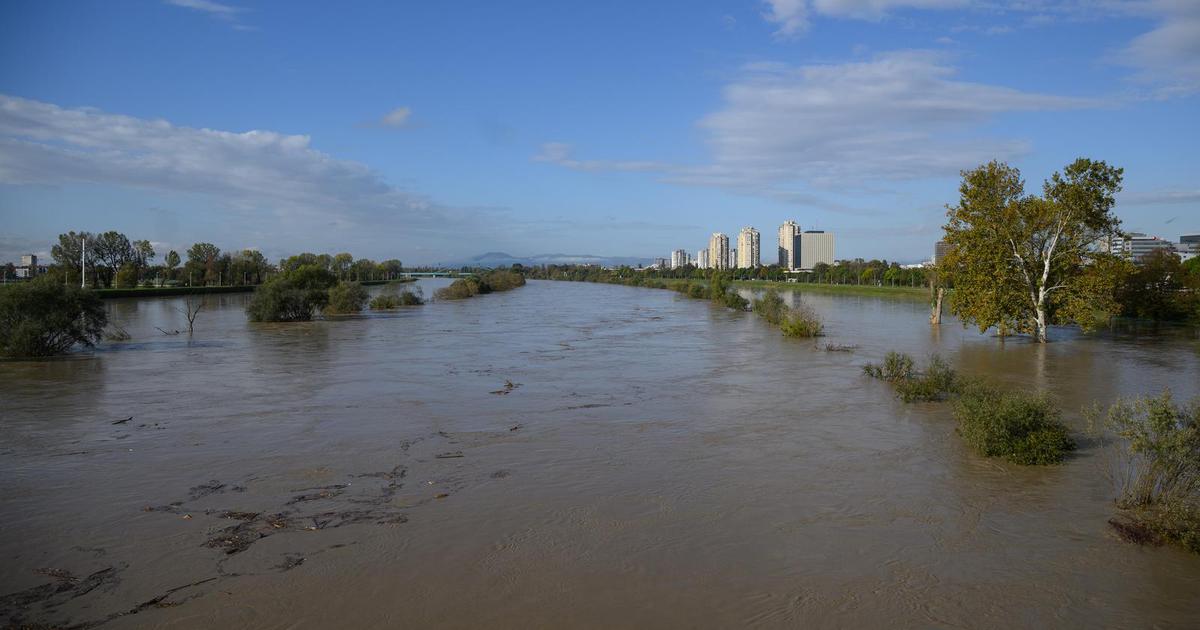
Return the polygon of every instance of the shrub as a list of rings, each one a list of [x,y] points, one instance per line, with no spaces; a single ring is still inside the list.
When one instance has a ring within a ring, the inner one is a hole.
[[[807,338],[820,336],[823,332],[823,325],[816,313],[803,303],[796,307],[788,308],[779,324],[784,336]]]
[[[407,287],[397,290],[396,285],[390,283],[378,296],[371,300],[369,305],[372,310],[383,310],[394,309],[407,306],[415,306],[424,304],[421,287],[417,286],[411,288]]]
[[[328,290],[328,301],[322,312],[329,314],[351,314],[360,312],[369,300],[369,292],[357,282],[340,282]]]
[[[697,299],[704,299],[708,297],[708,291],[705,286],[698,284],[689,285],[687,293],[689,297]]]
[[[938,354],[932,354],[924,370],[912,374],[896,383],[897,391],[904,402],[927,401],[936,401],[943,400],[949,395],[959,390],[959,380],[954,370]]]
[[[289,271],[273,276],[257,288],[246,309],[251,321],[310,321],[315,310],[325,306],[329,299],[329,289],[337,283],[336,275],[316,265],[302,265]]]
[[[729,289],[722,297],[721,302],[726,307],[736,310],[744,311],[749,308],[749,301],[739,294]]]
[[[1075,446],[1059,418],[1060,414],[1056,406],[1045,395],[1003,390],[981,383],[975,383],[965,388],[955,405],[955,415],[958,422],[958,430],[968,445],[982,455],[990,457],[1002,457],[1014,463],[1026,465],[1060,463]]]
[[[914,361],[908,354],[889,351],[885,357],[882,365],[868,363],[862,367],[866,375],[891,382],[895,382],[911,378],[914,372]]]
[[[438,300],[450,300],[465,299],[480,293],[480,283],[473,277],[457,279],[450,285],[437,290],[433,297]]]
[[[787,308],[781,296],[773,288],[764,293],[763,297],[753,300],[753,311],[770,323],[774,325],[779,325],[782,321],[786,312]]]
[[[1159,396],[1116,401],[1101,421],[1098,408],[1087,412],[1094,432],[1106,433],[1113,438],[1104,440],[1108,453],[1108,475],[1113,482],[1118,507],[1130,511],[1136,525],[1149,532],[1149,540],[1174,542],[1200,554],[1200,397],[1186,405],[1176,406],[1168,390]]]
[[[0,354],[15,357],[33,357],[50,356],[65,353],[77,344],[90,347],[100,340],[107,322],[107,316],[99,297],[92,292],[73,286],[66,286],[45,278],[29,282],[0,288]]]
[[[481,278],[481,288],[480,293],[486,293],[496,291],[507,291],[525,285],[526,281],[525,277],[520,273],[505,269],[497,269],[484,274]]]

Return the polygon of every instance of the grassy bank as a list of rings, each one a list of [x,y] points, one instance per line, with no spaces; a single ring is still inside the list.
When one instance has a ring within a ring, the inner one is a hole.
[[[734,280],[732,284],[749,288],[782,290],[831,294],[874,296],[884,296],[914,298],[925,300],[929,298],[929,289],[924,287],[859,285],[764,281],[765,280]]]

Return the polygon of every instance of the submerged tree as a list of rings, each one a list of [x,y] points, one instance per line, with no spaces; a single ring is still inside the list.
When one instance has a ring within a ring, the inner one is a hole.
[[[1026,195],[1019,170],[997,161],[963,173],[960,204],[948,208],[945,241],[952,246],[944,268],[954,285],[951,308],[964,322],[974,322],[982,331],[992,327],[1034,335],[1038,342],[1047,342],[1047,327],[1052,324],[1075,323],[1088,330],[1096,324],[1095,312],[1114,313],[1117,309],[1114,294],[1120,279],[1109,254],[1096,251],[1097,243],[1118,233],[1119,220],[1111,213],[1124,171],[1099,161],[1080,158],[1045,182],[1042,196]]]
[[[0,355],[23,357],[48,356],[65,353],[77,344],[90,347],[100,340],[107,321],[107,316],[101,301],[92,291],[42,278],[0,290]]]

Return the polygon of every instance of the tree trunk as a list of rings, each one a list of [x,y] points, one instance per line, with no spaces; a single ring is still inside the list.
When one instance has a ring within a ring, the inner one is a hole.
[[[1039,343],[1047,343],[1047,329],[1045,303],[1045,290],[1039,292],[1039,297],[1036,309],[1036,341]]]
[[[934,325],[939,325],[941,320],[943,299],[944,293],[944,288],[938,287],[935,291],[935,295],[931,301],[932,302],[931,306],[930,323]]]

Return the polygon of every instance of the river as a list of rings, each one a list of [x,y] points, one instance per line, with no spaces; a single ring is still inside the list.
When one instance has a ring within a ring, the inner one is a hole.
[[[1119,541],[1105,521],[1115,514],[1098,450],[1088,442],[1063,466],[1026,468],[980,458],[958,439],[948,403],[902,404],[886,384],[863,378],[860,366],[894,348],[920,357],[938,351],[962,372],[1054,394],[1072,430],[1083,432],[1082,406],[1171,388],[1179,399],[1200,395],[1200,341],[1189,331],[1126,331],[1084,336],[1060,330],[1048,346],[977,334],[952,320],[931,330],[924,300],[806,294],[803,299],[824,318],[828,335],[817,342],[786,339],[758,318],[660,290],[533,280],[517,290],[379,315],[291,324],[250,324],[242,311],[248,295],[208,295],[193,336],[161,334],[186,326],[177,298],[110,300],[109,313],[133,338],[62,359],[0,363],[0,612],[6,621],[113,628],[550,627],[1193,627],[1200,616],[1200,558],[1172,547],[1140,547]],[[856,344],[854,352],[828,352],[825,343]],[[443,281],[422,281],[427,296]]]

